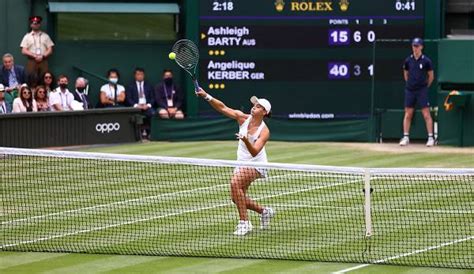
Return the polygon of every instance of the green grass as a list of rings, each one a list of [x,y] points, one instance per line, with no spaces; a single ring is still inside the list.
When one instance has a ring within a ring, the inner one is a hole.
[[[361,250],[365,249],[363,212],[359,206],[363,204],[359,177],[347,178],[355,182],[336,186],[339,181],[331,177],[301,176],[300,172],[293,172],[291,184],[281,174],[270,171],[270,179],[260,180],[252,185],[250,192],[263,203],[274,204],[279,213],[271,230],[263,232],[257,230],[244,239],[237,239],[230,234],[236,221],[235,209],[229,201],[227,182],[232,170],[203,167],[198,175],[188,168],[169,168],[169,177],[158,172],[158,166],[138,164],[128,169],[107,173],[111,166],[120,167],[116,163],[79,161],[88,164],[87,168],[104,171],[99,179],[93,174],[80,173],[82,180],[99,183],[94,186],[80,186],[81,180],[73,176],[57,180],[51,179],[51,174],[78,174],[78,159],[45,163],[32,161],[27,165],[29,170],[48,168],[49,173],[35,174],[35,180],[49,184],[33,183],[31,178],[20,177],[13,187],[3,187],[5,204],[16,204],[16,211],[0,216],[0,220],[28,218],[101,204],[99,208],[62,213],[52,218],[37,218],[33,225],[9,225],[3,239],[7,244],[19,238],[24,241],[57,235],[66,235],[54,239],[19,245],[15,248],[27,251],[36,250],[125,253],[131,250],[140,254],[261,257],[266,259],[233,259],[69,254],[65,253],[30,253],[0,252],[0,273],[36,272],[79,272],[244,273],[327,273],[355,266],[360,264],[328,263],[267,259],[277,256],[288,259],[310,259],[316,257],[326,261],[334,261],[336,257],[363,262]],[[430,212],[447,207],[440,201],[448,201],[450,210],[466,209],[472,202],[472,192],[465,191],[455,179],[450,185],[443,184],[429,185],[418,180],[400,186],[400,181],[375,180],[373,184],[377,194],[374,198],[374,230],[386,237],[374,237],[371,247],[376,260],[451,241],[473,232],[469,225],[452,226],[450,222],[472,219],[472,212],[460,218],[458,214]],[[381,152],[345,146],[340,144],[272,142],[266,147],[271,161],[328,165],[376,167],[422,166],[474,167],[474,156],[464,153],[409,153]],[[235,142],[186,142],[174,143],[158,142],[94,148],[86,151],[225,159],[235,159]],[[472,262],[472,240],[457,244],[392,260],[392,263],[412,264],[420,260],[438,264],[455,263],[460,261]],[[447,269],[370,265],[352,273],[397,273],[401,271],[413,273],[441,273]],[[66,237],[70,245],[58,250],[54,244],[63,242]],[[464,258],[450,256],[455,250],[466,253]],[[29,198],[29,193],[41,194],[44,198],[36,200]],[[420,196],[416,199],[409,199],[417,194],[430,192],[430,196]],[[426,236],[433,230],[437,234],[436,240]],[[398,225],[402,219],[411,221],[404,227]],[[428,212],[405,211],[409,208],[427,210]],[[253,224],[258,224],[257,215],[251,215]],[[67,203],[62,203],[64,195],[71,197]],[[469,271],[449,269],[456,274]],[[139,174],[153,174],[150,178]],[[386,184],[397,185],[396,189]]]

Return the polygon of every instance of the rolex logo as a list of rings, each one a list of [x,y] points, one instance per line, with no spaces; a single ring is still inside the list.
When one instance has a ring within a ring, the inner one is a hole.
[[[278,12],[279,12],[283,11],[285,4],[286,3],[282,0],[276,0],[274,4],[275,4],[275,7]]]
[[[349,1],[347,0],[340,0],[339,4],[341,11],[345,12],[346,11],[348,10],[349,6]]]

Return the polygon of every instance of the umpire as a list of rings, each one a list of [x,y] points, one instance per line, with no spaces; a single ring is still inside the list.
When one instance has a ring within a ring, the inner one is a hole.
[[[411,123],[416,106],[420,107],[425,121],[428,134],[428,139],[426,146],[430,147],[434,145],[435,141],[433,135],[433,121],[430,114],[428,96],[428,89],[431,85],[434,79],[434,74],[432,62],[427,56],[422,53],[423,47],[423,40],[420,38],[414,38],[411,44],[413,53],[405,59],[403,67],[403,74],[406,82],[405,89],[405,113],[403,123],[403,129],[404,135],[399,144],[403,146],[409,145],[409,134]]]

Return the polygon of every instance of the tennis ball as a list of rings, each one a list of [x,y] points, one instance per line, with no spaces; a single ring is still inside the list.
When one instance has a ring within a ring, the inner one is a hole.
[[[169,57],[168,55],[169,59],[174,60],[176,58],[176,54],[173,52],[169,53]]]

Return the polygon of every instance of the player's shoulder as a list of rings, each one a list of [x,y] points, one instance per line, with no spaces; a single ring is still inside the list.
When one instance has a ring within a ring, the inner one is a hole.
[[[237,119],[236,119],[240,126],[241,125],[250,117],[250,114],[247,114],[239,110],[234,110],[237,117]]]
[[[261,132],[260,135],[261,136],[266,136],[267,140],[269,138],[270,134],[270,130],[267,124],[265,123],[264,122],[264,127],[263,127]]]
[[[264,123],[264,128],[261,130],[266,131],[269,133],[270,131],[270,129],[266,123]]]

